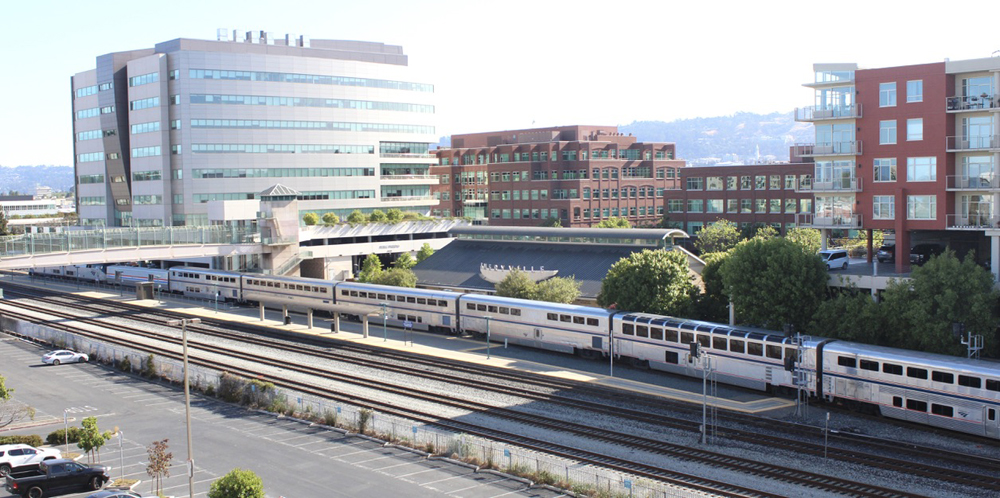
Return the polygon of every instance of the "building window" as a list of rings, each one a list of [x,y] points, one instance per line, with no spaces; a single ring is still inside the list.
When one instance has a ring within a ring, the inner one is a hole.
[[[709,199],[706,206],[707,208],[706,213],[722,213],[723,203],[723,199]]]
[[[700,213],[704,212],[704,200],[700,199],[689,199],[687,202],[687,213]]]
[[[785,198],[785,208],[784,210],[786,214],[793,214],[796,212],[797,204],[797,199],[793,198]]]
[[[737,184],[738,178],[734,176],[731,176],[726,178],[726,189],[729,190],[736,190],[737,188]]]
[[[683,205],[683,200],[679,199],[668,199],[668,212],[673,213],[680,213],[684,212]]]
[[[759,175],[755,177],[755,190],[763,190],[767,188],[767,176]]]
[[[727,207],[726,212],[729,213],[738,213],[738,200],[736,199],[728,199],[727,202]]]
[[[911,80],[907,81],[906,102],[923,102],[923,89],[922,80]]]
[[[749,190],[751,187],[751,177],[749,176],[741,176],[741,187],[739,187],[743,190]]]
[[[707,177],[707,190],[723,190],[723,177]]]
[[[923,122],[922,118],[916,118],[912,119],[907,119],[907,141],[918,141],[922,140],[923,136]]]
[[[911,157],[907,159],[907,181],[916,182],[936,181],[936,157]]]
[[[785,175],[784,186],[785,190],[794,190],[795,184],[795,175]]]
[[[889,195],[885,196],[873,196],[873,219],[894,219],[895,215],[894,210],[894,196]]]
[[[936,219],[936,195],[917,195],[907,197],[907,220],[932,220]]]
[[[881,144],[896,144],[896,120],[886,120],[884,121],[880,121],[879,142]]]
[[[879,158],[873,160],[874,178],[874,182],[889,182],[896,181],[896,158]]]
[[[879,88],[879,107],[889,107],[896,106],[896,82],[891,82],[889,83],[880,83]]]
[[[770,175],[769,186],[770,189],[775,190],[781,189],[781,175]]]
[[[769,199],[770,211],[773,214],[781,214],[781,199]]]
[[[767,199],[755,199],[755,212],[761,214],[767,213]]]
[[[800,213],[812,213],[812,199],[800,199]]]
[[[695,177],[690,177],[686,179],[686,190],[703,190],[703,178],[701,177],[693,178]]]
[[[751,204],[751,199],[740,199],[740,210],[741,214],[748,214],[752,213]]]

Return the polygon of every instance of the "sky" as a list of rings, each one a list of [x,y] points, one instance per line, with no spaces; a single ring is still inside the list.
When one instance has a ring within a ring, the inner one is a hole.
[[[496,1],[262,0],[80,1],[35,0],[4,3],[0,55],[4,70],[0,82],[0,166],[47,164],[72,165],[70,76],[95,67],[98,54],[152,47],[156,43],[182,37],[214,40],[217,27],[304,34],[312,38],[373,41],[402,46],[414,71],[411,80],[435,84],[437,135],[564,125],[624,125],[636,121],[663,121],[751,112],[784,112],[812,104],[812,92],[801,85],[813,79],[812,63],[854,61],[862,67],[881,67],[989,57],[1000,48],[1000,38],[990,29],[953,29],[963,18],[945,2],[927,0],[814,2],[701,0],[685,1]]]

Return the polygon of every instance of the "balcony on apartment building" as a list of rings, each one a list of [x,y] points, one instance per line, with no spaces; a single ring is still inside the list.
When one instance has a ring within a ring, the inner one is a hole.
[[[398,195],[400,196],[390,195],[386,196],[380,197],[380,201],[384,203],[411,202],[426,202],[432,205],[437,205],[441,202],[430,195],[413,196],[413,195],[408,196]]]
[[[973,231],[1000,228],[1000,218],[994,217],[986,213],[972,213],[968,214],[950,214],[946,216],[946,230],[962,230]]]
[[[862,192],[862,178],[841,178],[833,180],[814,180],[811,184],[805,183],[797,184],[795,188],[795,192],[829,193],[853,193]]]
[[[839,142],[834,142],[810,144],[795,144],[793,150],[795,155],[801,157],[830,156],[854,156],[862,154],[862,141],[841,141]]]
[[[947,152],[954,152],[978,150],[1000,149],[1000,136],[996,135],[974,135],[970,136],[950,136],[946,137],[946,146]]]
[[[854,119],[862,117],[862,109],[861,104],[846,105],[812,106],[795,109],[795,120],[801,122],[810,122],[823,120],[844,119]]]
[[[979,96],[952,96],[946,98],[946,108],[947,112],[980,111],[994,109],[1000,109],[1000,97],[984,93]]]
[[[425,183],[430,184],[440,184],[440,179],[438,175],[420,174],[395,174],[391,175],[381,175],[379,179],[388,184],[395,184],[399,181],[403,181],[406,183],[412,183],[421,184]]]
[[[967,175],[948,175],[946,181],[946,190],[971,190],[975,191],[992,190],[1000,189],[1000,179],[994,173],[987,173],[973,176]]]
[[[858,214],[826,215],[819,215],[811,213],[805,213],[801,214],[796,214],[796,226],[821,229],[826,228],[857,229],[862,228],[862,217]]]

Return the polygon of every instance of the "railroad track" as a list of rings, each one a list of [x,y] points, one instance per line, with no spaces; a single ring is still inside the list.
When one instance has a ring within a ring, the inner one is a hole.
[[[602,440],[653,453],[683,458],[733,470],[857,496],[908,496],[906,493],[798,470],[769,465],[694,448],[668,444],[660,441],[568,422],[440,395],[426,395],[386,383],[358,377],[349,378],[343,374],[331,374],[308,367],[293,367],[266,357],[232,350],[215,345],[189,341],[192,346],[202,350],[238,357],[254,362],[340,382],[346,381],[385,392],[394,392],[399,395],[472,411],[485,412],[530,425],[576,434],[591,439]],[[573,458],[606,464],[609,457],[590,454],[582,450],[487,429],[453,421],[447,421],[449,428],[529,447],[534,447]],[[343,398],[342,394],[308,384],[296,383],[283,378],[271,380],[279,385],[329,398],[366,406],[378,405],[379,411],[419,420],[434,420],[435,425],[443,425],[438,416],[357,397]],[[96,319],[36,307],[37,311],[80,321],[98,323],[102,326],[174,343],[178,339],[119,325],[111,325]],[[633,466],[643,472],[648,472],[640,462],[627,462],[614,465]],[[207,361],[206,366],[234,371],[231,363],[220,366]],[[914,469],[910,466],[892,468],[912,473]],[[256,376],[259,372],[247,370],[245,375]],[[662,470],[657,469],[651,476],[665,474]],[[145,350],[148,346],[137,347],[133,344],[121,344]],[[967,485],[980,485],[984,483],[962,482]],[[162,351],[148,351],[167,356]]]

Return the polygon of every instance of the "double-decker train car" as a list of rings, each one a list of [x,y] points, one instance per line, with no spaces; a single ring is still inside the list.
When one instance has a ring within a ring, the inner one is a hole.
[[[354,282],[340,282],[335,285],[336,299],[335,303],[339,306],[357,306],[359,313],[368,312],[386,305],[387,323],[396,326],[401,326],[408,321],[411,329],[454,332],[459,329],[456,314],[457,298],[463,294],[453,292],[379,285]]]
[[[90,282],[106,282],[105,265],[67,265],[65,266],[60,266],[37,268],[28,269],[31,275],[43,276],[76,280],[84,280]]]
[[[164,289],[169,289],[168,270],[135,266],[117,265],[110,265],[105,269],[106,282],[113,285],[124,284],[134,286],[141,282],[153,282]]]
[[[183,266],[179,266],[164,271],[168,274],[169,282],[169,291],[203,299],[216,299],[224,301],[243,301],[241,285],[241,274],[234,272]]]
[[[821,362],[817,382],[825,399],[867,409],[885,416],[993,438],[1000,438],[1000,368],[982,361],[840,341],[831,341],[816,348]]]
[[[302,311],[309,309],[317,310],[330,309],[330,305],[335,303],[335,298],[333,290],[334,283],[317,279],[306,279],[295,277],[243,274],[242,279],[242,301],[272,305],[288,306],[291,310]]]

